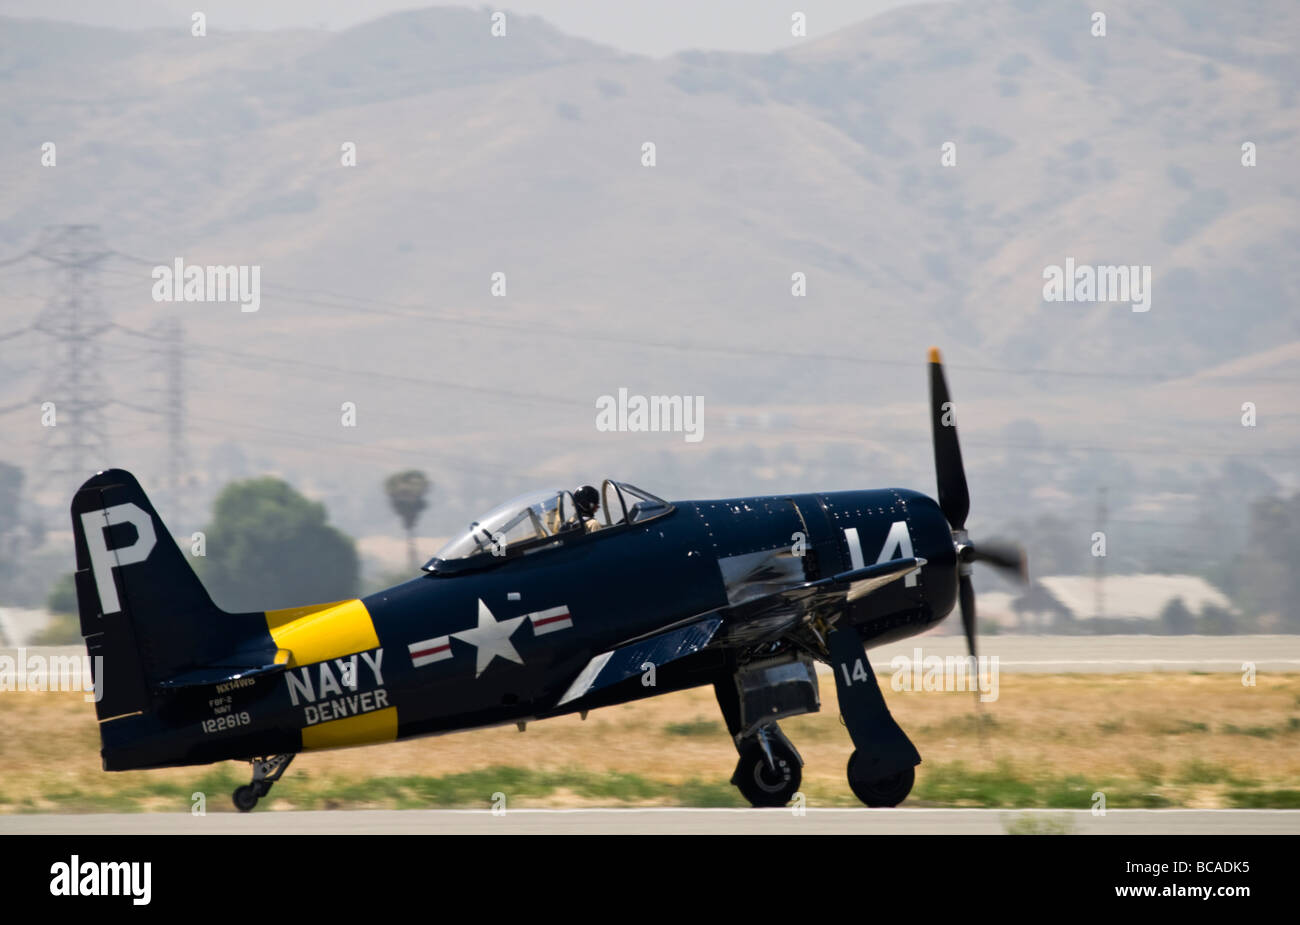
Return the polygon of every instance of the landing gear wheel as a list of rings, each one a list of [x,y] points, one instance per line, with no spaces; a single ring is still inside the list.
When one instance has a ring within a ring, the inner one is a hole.
[[[858,751],[853,751],[848,764],[848,779],[851,790],[866,806],[880,808],[897,806],[909,795],[915,780],[915,769],[911,768],[885,777],[868,780],[863,777],[866,760],[860,759]]]
[[[235,789],[233,793],[233,803],[240,812],[249,812],[255,807],[259,799],[259,794],[256,788],[252,785],[242,785]]]
[[[240,812],[250,812],[260,799],[269,793],[273,783],[279,780],[293,759],[293,754],[281,754],[265,758],[249,759],[253,769],[253,777],[250,784],[237,787],[233,794],[233,803]]]
[[[797,754],[778,737],[772,737],[769,742],[776,770],[769,767],[763,748],[757,741],[752,741],[741,748],[739,761],[731,781],[754,807],[784,807],[799,789],[801,782],[801,762]]]

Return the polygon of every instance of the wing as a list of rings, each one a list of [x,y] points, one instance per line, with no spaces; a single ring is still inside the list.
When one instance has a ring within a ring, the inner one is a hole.
[[[829,615],[840,611],[849,603],[863,599],[875,591],[921,568],[927,561],[922,558],[902,558],[839,573],[820,580],[801,583],[721,608],[711,613],[722,618],[724,628],[714,644],[745,645],[778,638],[820,614]]]
[[[744,645],[767,638],[775,639],[824,610],[834,611],[922,567],[927,560],[908,557],[844,572],[817,581],[805,582],[690,618],[678,626],[629,641],[590,660],[555,706],[559,707],[642,673],[647,665],[662,666],[698,652],[709,646]],[[726,626],[722,637],[717,633]]]
[[[685,625],[636,640],[594,657],[572,683],[556,705],[562,706],[588,694],[628,679],[642,673],[647,665],[660,666],[702,650],[711,640],[722,622],[720,617],[713,616],[691,622]]]

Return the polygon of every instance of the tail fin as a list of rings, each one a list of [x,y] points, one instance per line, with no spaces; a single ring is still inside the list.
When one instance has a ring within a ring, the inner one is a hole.
[[[82,634],[96,671],[97,713],[100,720],[150,709],[151,694],[162,682],[199,667],[216,663],[238,651],[269,648],[274,652],[263,613],[229,614],[216,607],[134,477],[123,469],[104,470],[83,484],[73,499],[71,510],[76,551],[76,586]]]

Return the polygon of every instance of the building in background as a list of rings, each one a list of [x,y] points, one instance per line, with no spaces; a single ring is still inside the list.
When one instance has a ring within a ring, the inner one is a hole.
[[[1050,576],[1039,579],[1020,596],[989,594],[981,595],[981,618],[1023,631],[1100,633],[1109,632],[1231,632],[1241,614],[1225,595],[1200,576],[1189,575],[1135,574],[1104,576],[1098,595],[1098,580],[1091,576]],[[1104,611],[1098,612],[1098,601],[1103,601]]]

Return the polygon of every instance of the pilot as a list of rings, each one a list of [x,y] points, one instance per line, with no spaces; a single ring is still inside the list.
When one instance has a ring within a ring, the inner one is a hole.
[[[588,533],[600,529],[601,525],[596,518],[596,514],[599,508],[600,500],[599,492],[593,486],[587,485],[579,488],[574,494],[574,499],[576,510],[583,527]]]

